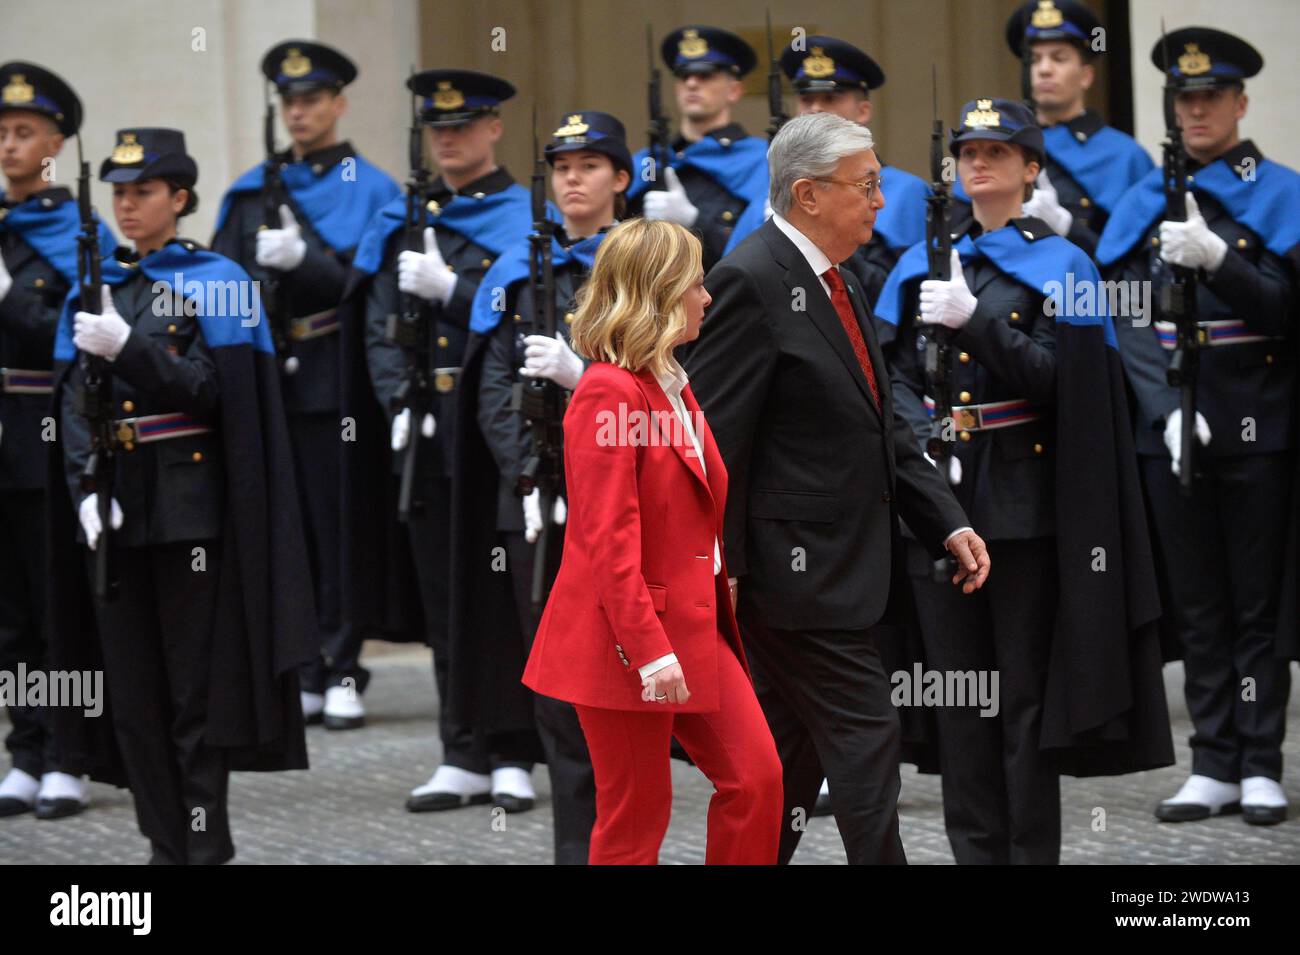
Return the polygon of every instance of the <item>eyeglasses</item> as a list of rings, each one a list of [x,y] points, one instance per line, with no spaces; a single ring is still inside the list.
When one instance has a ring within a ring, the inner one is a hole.
[[[879,186],[881,181],[879,178],[856,181],[842,180],[830,178],[814,177],[814,181],[842,184],[850,186],[854,188],[863,194],[865,198],[871,198],[875,191]]]

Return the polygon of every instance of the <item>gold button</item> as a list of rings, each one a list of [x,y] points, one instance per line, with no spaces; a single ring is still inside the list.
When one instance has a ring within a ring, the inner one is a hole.
[[[566,324],[572,324],[575,317],[573,312],[569,312],[564,315],[564,320]]]
[[[1265,358],[1266,364],[1272,365],[1274,362],[1274,357],[1272,354],[1268,354]]]
[[[323,170],[323,166],[318,163],[312,165],[312,172],[318,176]]]
[[[446,264],[446,270],[453,273],[456,271],[455,270],[454,266],[450,264]]]
[[[1239,238],[1236,243],[1238,248],[1246,248],[1248,243],[1245,238]]]
[[[42,288],[45,284],[45,280],[42,278],[37,278],[34,282],[34,286],[38,288]]]
[[[520,314],[516,314],[513,316],[513,320],[517,323],[522,321],[521,315]]]
[[[1043,445],[1040,443],[1034,443],[1033,449],[1036,454],[1042,454],[1044,449]]]
[[[964,351],[959,353],[958,359],[962,364],[969,363],[970,359],[970,355]]]
[[[1151,241],[1151,246],[1159,246],[1159,240],[1158,236],[1152,236]]]
[[[130,441],[125,441],[123,445],[124,450],[129,451],[127,452],[134,450],[134,443]]]
[[[202,452],[195,451],[192,455],[192,461],[196,463],[201,462],[203,458]]]
[[[440,348],[444,348],[448,347],[449,343],[449,339],[445,336],[438,336],[437,343]]]
[[[1087,196],[1080,198],[1080,203],[1081,207],[1085,208],[1089,208],[1091,205],[1091,201]]]
[[[724,210],[722,214],[723,221],[731,222],[734,218],[734,213],[730,210]]]
[[[1010,314],[1010,319],[1013,321],[1018,321],[1020,318],[1020,313],[1017,311],[1012,311]]]
[[[135,408],[134,402],[128,399],[123,401],[122,406],[122,411],[129,413],[133,412]]]
[[[483,258],[481,261],[481,266],[486,269],[491,266],[492,262],[491,258]]]
[[[969,391],[962,391],[959,395],[959,400],[963,403],[970,403],[972,396]]]
[[[732,139],[725,137],[720,137],[718,141],[724,147],[729,147],[732,143]]]
[[[175,333],[178,327],[176,324],[172,323],[167,325],[167,331],[170,333]]]
[[[965,442],[969,442],[971,439],[971,432],[963,430],[959,435],[960,439]]]

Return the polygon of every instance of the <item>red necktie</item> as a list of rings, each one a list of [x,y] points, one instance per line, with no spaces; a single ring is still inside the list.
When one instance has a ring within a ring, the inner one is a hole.
[[[854,313],[844,281],[836,267],[830,267],[822,276],[830,287],[832,303],[852,345],[855,354],[867,381],[877,409],[880,410],[880,397],[875,373],[863,335]]]

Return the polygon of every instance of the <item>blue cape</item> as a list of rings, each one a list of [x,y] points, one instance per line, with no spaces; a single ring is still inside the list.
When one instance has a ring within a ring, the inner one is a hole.
[[[299,211],[306,216],[318,236],[335,252],[346,253],[353,249],[372,215],[400,191],[392,178],[359,155],[353,155],[317,175],[312,172],[311,164],[301,161],[288,164],[280,173],[283,185]],[[214,231],[219,232],[226,221],[236,195],[260,191],[263,187],[265,167],[260,163],[239,177],[224,196]],[[349,161],[356,162],[353,168],[345,168]]]
[[[906,248],[924,240],[926,211],[925,200],[930,194],[929,186],[918,177],[899,168],[887,165],[881,169],[881,185],[886,203],[877,218],[874,231],[890,249]]]
[[[251,278],[236,262],[214,252],[198,249],[191,251],[174,242],[140,260],[138,269],[152,281],[165,283],[170,288],[179,286],[187,302],[192,302],[207,345],[212,349],[245,344],[268,354],[274,351],[268,322],[261,320],[260,307]],[[80,287],[74,284],[64,304],[55,340],[55,360],[71,361],[77,356],[73,342],[73,318],[79,303]],[[101,266],[103,283],[112,286],[120,285],[135,274],[136,269],[126,269],[111,255],[104,259]]]
[[[1221,157],[1192,175],[1192,192],[1208,194],[1218,201],[1235,221],[1253,231],[1271,252],[1284,257],[1300,240],[1300,173],[1264,158],[1257,166],[1254,181],[1245,181]],[[1125,193],[1116,212],[1109,220],[1097,248],[1096,259],[1104,267],[1126,256],[1164,213],[1163,172],[1157,167]]]
[[[512,244],[530,232],[533,224],[529,191],[516,182],[505,189],[479,199],[457,194],[436,215],[425,211],[424,225],[457,232],[497,256]],[[406,196],[400,193],[374,214],[361,237],[352,265],[369,276],[375,274],[381,266],[386,243],[391,235],[404,226],[406,213]],[[548,216],[560,222],[556,209],[548,202]]]
[[[1102,128],[1085,143],[1079,143],[1065,124],[1058,124],[1044,130],[1045,147],[1049,156],[1058,162],[1101,208],[1109,214],[1113,212],[1129,186],[1147,174],[1154,167],[1150,157],[1135,140],[1108,126]],[[971,201],[958,178],[951,189],[953,197],[969,206]]]
[[[691,168],[701,171],[732,195],[746,202],[747,206],[738,217],[723,252],[727,254],[755,229],[762,225],[764,201],[768,193],[767,143],[756,137],[748,136],[732,141],[730,146],[723,146],[716,137],[706,136],[682,150],[681,156],[670,150],[669,165],[675,169]],[[626,196],[631,201],[647,191],[650,183],[635,174]],[[633,155],[633,170],[645,169],[649,154],[649,148],[642,148]]]
[[[1101,293],[1100,276],[1096,266],[1084,251],[1062,237],[1054,235],[1034,241],[1027,240],[1017,227],[1009,225],[973,240],[966,234],[954,245],[964,264],[981,257],[988,259],[996,268],[1022,284],[1054,301],[1056,321],[1079,326],[1101,325],[1107,346],[1117,349],[1117,341],[1108,308],[1108,297]],[[875,306],[876,317],[891,325],[898,326],[908,284],[929,274],[925,242],[907,249],[889,276]],[[1070,308],[1065,299],[1067,287],[1094,290],[1093,305],[1087,315],[1067,314],[1081,309]]]
[[[481,335],[495,330],[505,312],[493,308],[495,288],[507,293],[513,285],[530,277],[531,242],[524,240],[516,243],[506,250],[486,272],[475,294],[471,309],[470,330]],[[566,249],[556,239],[552,240],[552,262],[556,269],[575,261],[588,271],[592,268],[598,248],[607,233],[600,232],[583,239]]]
[[[73,286],[77,283],[78,251],[75,237],[80,230],[79,210],[75,199],[63,202],[51,209],[43,207],[38,199],[30,199],[15,206],[0,223],[0,230],[13,230]],[[117,246],[116,240],[106,225],[97,218],[100,250],[112,250]],[[0,190],[0,201],[5,197]]]

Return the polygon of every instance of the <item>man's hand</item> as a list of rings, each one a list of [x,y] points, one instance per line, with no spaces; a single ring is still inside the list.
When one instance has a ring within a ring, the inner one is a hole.
[[[642,699],[647,702],[672,703],[686,703],[690,697],[681,667],[679,663],[671,663],[643,679],[643,690]]]
[[[990,571],[991,563],[985,543],[974,531],[967,530],[955,535],[946,542],[945,547],[957,560],[958,570],[951,581],[955,585],[961,585],[963,592],[969,594],[982,587]]]
[[[695,225],[699,215],[699,209],[691,203],[673,168],[665,167],[664,172],[666,189],[652,191],[645,194],[643,205],[645,218],[649,220],[664,220],[677,223],[689,229]]]
[[[1073,214],[1060,204],[1058,194],[1047,175],[1046,170],[1042,170],[1038,175],[1035,190],[1030,200],[1023,204],[1023,216],[1036,217],[1043,221],[1059,235],[1066,237],[1073,223]]]
[[[121,351],[131,333],[131,328],[117,312],[108,285],[101,285],[101,314],[82,311],[75,312],[73,344],[76,348],[87,353],[113,361]]]
[[[563,388],[570,391],[575,389],[585,369],[583,362],[568,344],[561,333],[557,330],[554,339],[541,335],[529,335],[524,338],[525,350],[525,366],[519,369],[522,376],[532,378],[538,377],[550,379]]]
[[[950,261],[950,281],[927,279],[920,284],[920,322],[926,325],[938,324],[958,331],[967,324],[977,305],[976,297],[971,293],[965,280],[958,251],[953,248]]]
[[[1159,256],[1164,262],[1188,268],[1203,268],[1211,272],[1217,270],[1227,253],[1227,242],[1209,228],[1192,193],[1188,191],[1185,196],[1187,218],[1185,222],[1162,221],[1159,228]]]
[[[282,227],[278,229],[261,229],[256,234],[255,258],[258,265],[284,272],[292,271],[302,263],[307,251],[307,245],[301,236],[301,229],[291,209],[283,203],[278,209]]]
[[[450,301],[459,277],[448,269],[439,247],[432,227],[427,227],[423,234],[424,253],[407,250],[400,252],[398,260],[398,285],[401,292],[414,295],[428,302],[446,305]]]

